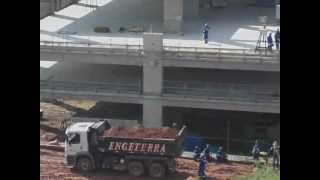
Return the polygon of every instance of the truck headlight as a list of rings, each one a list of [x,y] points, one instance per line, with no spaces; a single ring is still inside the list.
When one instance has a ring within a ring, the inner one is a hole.
[[[120,160],[120,164],[123,164],[125,161],[122,157]]]

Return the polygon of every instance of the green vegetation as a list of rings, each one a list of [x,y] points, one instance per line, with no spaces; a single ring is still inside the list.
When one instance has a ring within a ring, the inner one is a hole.
[[[280,172],[279,170],[275,170],[271,167],[270,166],[266,166],[259,164],[261,165],[258,165],[257,169],[254,173],[244,176],[240,176],[234,179],[237,180],[280,180]]]

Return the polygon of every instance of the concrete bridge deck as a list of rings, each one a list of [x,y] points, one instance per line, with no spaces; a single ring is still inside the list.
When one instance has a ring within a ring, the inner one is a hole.
[[[275,113],[279,113],[280,109],[280,90],[278,94],[274,94],[274,90],[257,90],[253,91],[248,89],[231,87],[223,87],[214,89],[206,87],[191,88],[188,84],[182,87],[176,82],[166,82],[163,87],[163,92],[161,96],[144,95],[142,91],[141,83],[97,83],[50,81],[44,81],[40,81],[40,97],[72,99],[85,99],[96,100],[120,103],[126,103],[143,104],[145,100],[152,99],[160,99],[163,106],[185,107],[196,108],[243,111]],[[179,86],[172,86],[173,83]]]
[[[163,52],[160,54],[163,67],[183,67],[204,68],[227,69],[252,70],[271,71],[280,72],[280,54],[277,50],[272,53],[267,53],[250,49],[238,49],[216,48],[187,47],[167,46],[163,46]],[[42,41],[40,43],[40,60],[85,62],[89,63],[108,64],[127,65],[142,66],[145,55],[143,45],[127,44],[112,44],[90,43],[58,42]]]

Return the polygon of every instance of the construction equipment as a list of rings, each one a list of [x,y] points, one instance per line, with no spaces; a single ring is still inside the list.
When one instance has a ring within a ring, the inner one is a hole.
[[[121,136],[110,135],[110,132],[113,132],[111,126],[106,119],[98,122],[81,122],[75,123],[69,127],[66,131],[65,155],[67,164],[73,166],[82,171],[88,171],[99,168],[109,168],[122,171],[128,170],[131,175],[137,176],[141,176],[145,171],[147,169],[150,176],[157,178],[163,177],[167,172],[171,173],[175,172],[175,157],[180,156],[183,150],[182,143],[186,129],[185,125],[181,130],[177,131],[172,138],[155,138],[149,137],[141,138],[137,138],[130,136],[125,137]],[[135,131],[134,127],[125,129],[125,133],[130,130]],[[157,128],[161,132],[165,129],[163,128]],[[142,132],[149,130],[146,127]]]
[[[258,16],[259,20],[262,25],[262,29],[260,31],[258,39],[256,46],[255,51],[265,51],[265,55],[267,52],[268,47],[267,42],[267,38],[268,34],[267,34],[268,32],[266,28],[267,22],[267,16]]]

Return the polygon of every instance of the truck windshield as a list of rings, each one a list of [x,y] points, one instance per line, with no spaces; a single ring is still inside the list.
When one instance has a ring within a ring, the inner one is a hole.
[[[74,134],[70,134],[68,137],[68,142],[71,144],[79,144],[80,142],[80,135],[76,133],[72,133]]]

